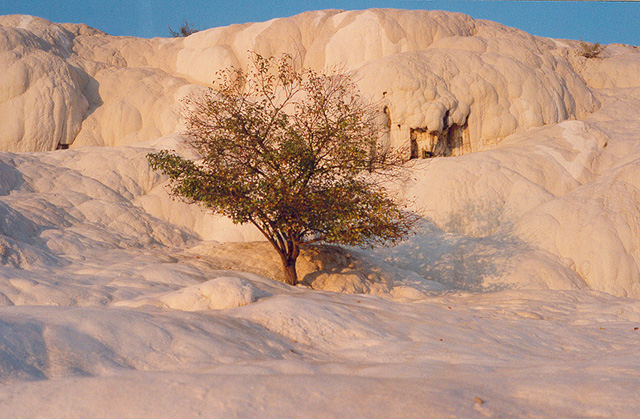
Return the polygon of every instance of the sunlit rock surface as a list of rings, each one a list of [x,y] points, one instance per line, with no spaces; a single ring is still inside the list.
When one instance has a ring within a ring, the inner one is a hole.
[[[365,95],[377,103],[386,114],[389,142],[395,146],[412,146],[412,156],[456,155],[488,148],[514,132],[582,117],[600,106],[582,74],[596,87],[630,84],[618,80],[632,74],[637,65],[621,75],[617,65],[587,66],[576,54],[576,45],[540,38],[490,22],[476,21],[462,14],[422,11],[369,10],[349,12],[332,11],[310,12],[289,18],[206,30],[184,39],[142,39],[110,36],[82,25],[59,25],[28,16],[6,16],[0,22],[2,35],[0,68],[5,75],[0,100],[3,129],[0,148],[9,151],[44,151],[72,145],[125,145],[169,134],[176,130],[178,100],[193,90],[192,84],[209,86],[218,70],[230,66],[245,66],[249,49],[267,56],[290,52],[302,65],[318,70],[338,66],[355,73]],[[638,55],[636,50],[620,51],[621,56]]]
[[[273,21],[210,29],[183,39],[142,39],[110,36],[84,25],[54,24],[32,16],[0,16],[0,171],[0,417],[286,417],[423,417],[638,417],[640,292],[640,51],[636,46],[608,45],[599,58],[581,58],[579,41],[537,38],[514,29],[452,13],[417,11],[370,10],[357,12],[319,11]],[[422,219],[414,234],[396,247],[368,249],[311,248],[304,251],[297,266],[303,283],[295,288],[281,283],[278,257],[257,231],[168,196],[165,177],[149,169],[145,154],[162,148],[190,155],[182,140],[177,112],[180,98],[209,84],[219,68],[245,65],[249,48],[266,55],[288,52],[315,70],[338,65],[354,73],[364,94],[378,105],[389,129],[382,141],[407,148],[408,163],[404,181],[391,187]]]

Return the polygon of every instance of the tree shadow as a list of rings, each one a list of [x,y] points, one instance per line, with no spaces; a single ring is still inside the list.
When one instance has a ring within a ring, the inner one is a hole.
[[[506,234],[482,237],[471,237],[443,231],[428,220],[424,220],[416,229],[416,234],[394,247],[388,248],[376,248],[373,252],[387,263],[401,269],[414,272],[426,280],[435,281],[451,289],[477,292],[497,291],[512,288],[513,284],[502,280],[516,269],[512,259],[519,254],[530,250],[527,245]]]

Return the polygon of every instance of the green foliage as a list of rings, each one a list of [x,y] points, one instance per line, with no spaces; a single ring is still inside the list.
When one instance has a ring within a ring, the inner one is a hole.
[[[197,29],[190,25],[190,23],[185,19],[184,19],[182,24],[178,31],[173,31],[171,27],[169,25],[169,31],[172,37],[186,37],[194,33],[199,32],[199,29]]]
[[[340,73],[324,74],[308,70],[297,71],[292,57],[266,58],[253,52],[249,70],[229,69],[222,71],[211,89],[200,95],[189,97],[185,102],[185,120],[189,142],[202,159],[194,162],[165,151],[147,156],[151,166],[170,176],[172,193],[229,217],[236,223],[252,223],[264,234],[281,256],[288,283],[296,284],[295,263],[300,247],[318,241],[350,245],[371,245],[402,240],[417,219],[400,208],[379,183],[383,176],[398,176],[401,160],[378,146],[378,127],[375,122],[376,113],[361,99],[351,78]]]
[[[584,57],[589,58],[594,58],[598,57],[601,52],[606,48],[599,43],[591,44],[580,40],[580,47],[579,54]]]

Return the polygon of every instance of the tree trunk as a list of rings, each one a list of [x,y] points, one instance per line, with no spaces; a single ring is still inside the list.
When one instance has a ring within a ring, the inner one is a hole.
[[[300,253],[300,245],[292,240],[276,240],[265,234],[268,239],[281,258],[284,277],[284,282],[290,285],[297,285],[298,281],[296,269],[296,261]]]
[[[283,271],[285,279],[285,283],[292,285],[297,285],[298,281],[296,269],[296,258],[281,255],[283,266]]]

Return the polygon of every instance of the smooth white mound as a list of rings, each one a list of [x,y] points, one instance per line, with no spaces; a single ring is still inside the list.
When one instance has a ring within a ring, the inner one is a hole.
[[[121,301],[116,306],[139,307],[148,305],[158,307],[187,311],[218,310],[242,306],[252,303],[261,295],[259,290],[251,283],[243,279],[232,277],[220,277],[200,284],[196,284],[179,290],[162,293],[154,296],[147,296],[130,301]]]

